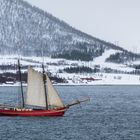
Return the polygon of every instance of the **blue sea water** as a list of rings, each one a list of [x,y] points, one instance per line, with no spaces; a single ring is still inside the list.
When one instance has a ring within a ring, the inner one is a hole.
[[[58,86],[56,87],[65,103],[69,103],[77,99],[82,99],[85,97],[89,97],[91,98],[90,102],[75,106],[69,109],[63,117],[53,117],[55,118],[47,117],[0,117],[0,140],[140,140],[140,86]],[[19,87],[0,87],[0,103],[7,103],[16,104],[19,91]]]

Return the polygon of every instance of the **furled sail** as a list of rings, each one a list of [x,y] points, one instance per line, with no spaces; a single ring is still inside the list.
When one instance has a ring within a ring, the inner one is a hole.
[[[31,68],[33,67],[28,67],[28,85],[27,89],[26,102],[27,105],[33,105],[35,106],[46,107],[46,104],[45,93],[43,79],[43,74],[38,72],[33,69]]]
[[[47,93],[48,105],[50,106],[63,107],[64,107],[64,105],[62,101],[57,92],[53,86],[48,76],[46,74],[47,82]]]

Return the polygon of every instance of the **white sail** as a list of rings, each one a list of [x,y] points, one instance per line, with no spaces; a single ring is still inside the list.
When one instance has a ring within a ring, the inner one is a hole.
[[[63,107],[64,107],[64,105],[62,101],[57,92],[53,86],[48,76],[46,74],[47,82],[47,92],[48,90],[47,94],[48,104],[50,106]]]
[[[40,73],[34,70],[30,67],[28,69],[28,85],[26,99],[26,103],[27,105],[31,105],[43,107],[46,107],[45,91],[44,89],[43,74]]]

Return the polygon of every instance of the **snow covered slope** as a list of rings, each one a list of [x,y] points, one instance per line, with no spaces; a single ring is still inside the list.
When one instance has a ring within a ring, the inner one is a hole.
[[[0,55],[0,69],[1,81],[5,78],[3,74],[7,72],[11,80],[11,73],[16,73],[17,61],[18,55],[21,55],[22,72],[26,73],[28,65],[32,65],[35,69],[41,71],[41,65],[43,61],[41,56],[44,55],[44,62],[47,66],[46,69],[58,77],[65,78],[66,83],[77,84],[93,84],[98,83],[102,84],[109,83],[107,84],[113,83],[111,84],[118,83],[116,84],[122,83],[126,84],[139,83],[140,67],[140,55],[127,51],[120,47],[87,34],[80,31],[72,27],[63,21],[55,17],[50,14],[30,5],[22,0],[0,0]],[[129,76],[131,77],[129,81]]]
[[[126,65],[119,64],[107,63],[105,60],[108,54],[113,53],[113,52],[108,50],[107,54],[103,54],[103,57],[96,58],[97,61],[88,61],[90,62],[84,61],[74,61],[62,59],[53,59],[49,57],[44,57],[44,59],[41,58],[43,57],[22,57],[21,61],[22,73],[26,73],[28,65],[32,65],[36,70],[41,71],[42,71],[42,62],[44,61],[46,71],[50,71],[52,75],[65,79],[66,82],[62,83],[58,83],[56,84],[67,85],[129,85],[139,85],[140,83],[140,74],[133,73],[134,70],[135,72],[135,68],[130,67]],[[11,67],[17,65],[17,56],[0,56],[0,73],[16,73],[17,71],[16,67]],[[88,67],[94,70],[96,68],[100,69],[101,70],[97,72],[93,72],[87,73],[89,72],[68,73],[63,70],[66,68],[73,68],[78,67]],[[118,70],[118,72],[110,71],[112,72],[108,72],[104,71],[107,69]],[[8,69],[2,69],[4,68],[2,67],[6,68]]]

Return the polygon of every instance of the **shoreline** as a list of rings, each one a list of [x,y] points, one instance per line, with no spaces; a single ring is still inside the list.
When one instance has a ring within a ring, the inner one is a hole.
[[[58,83],[60,84],[52,84],[55,86],[140,86],[140,83],[113,83],[115,84],[107,83],[99,83],[85,84],[64,84]],[[18,84],[0,84],[0,87],[20,87],[20,85]],[[27,87],[27,84],[23,84],[23,87]]]

